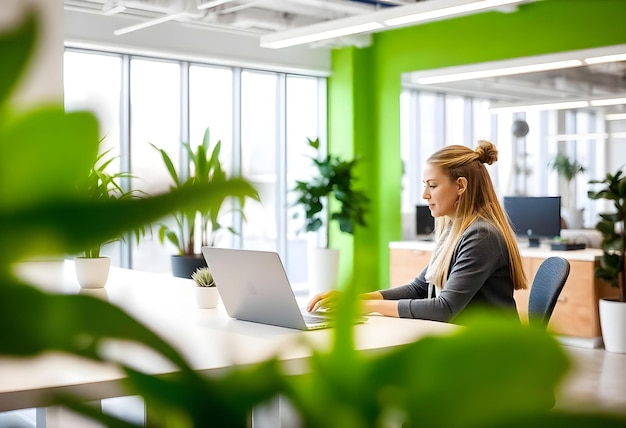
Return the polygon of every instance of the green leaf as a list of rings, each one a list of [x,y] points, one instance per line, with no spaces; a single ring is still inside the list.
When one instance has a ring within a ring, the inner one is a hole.
[[[158,378],[127,368],[128,384],[137,392],[141,392],[148,407],[159,409],[166,413],[172,413],[186,416],[193,427],[207,427],[211,426],[222,427],[245,428],[250,414],[254,407],[277,396],[283,388],[283,374],[276,360],[269,358],[266,362],[248,367],[235,367],[222,376],[214,376],[210,378],[183,376],[176,374]]]
[[[0,320],[5,326],[0,332],[0,354],[6,355],[29,356],[52,350],[62,351],[92,359],[101,360],[99,352],[103,339],[122,339],[144,344],[170,360],[183,371],[191,370],[186,362],[173,347],[119,308],[99,299],[82,295],[66,295],[48,294],[5,277],[0,292]],[[102,322],[93,322],[94,318]]]
[[[99,143],[97,119],[91,113],[66,113],[60,106],[43,108],[11,118],[5,116],[0,123],[0,198],[3,202],[3,208],[23,206],[56,199],[75,192],[76,183],[86,177],[96,158]]]
[[[173,163],[171,159],[167,153],[163,149],[159,149],[158,147],[151,143],[150,143],[152,147],[156,149],[160,154],[168,172],[174,183],[175,187],[181,187],[182,184],[180,180],[179,176]]]
[[[259,199],[258,193],[247,181],[235,178],[218,184],[202,183],[174,190],[170,193],[139,199],[112,199],[96,200],[69,198],[47,201],[21,208],[9,209],[5,205],[0,206],[0,225],[2,229],[0,236],[0,248],[11,248],[0,255],[9,261],[15,261],[39,254],[73,254],[117,236],[125,232],[155,221],[174,211],[196,208],[203,209],[211,207],[215,202],[231,195],[245,196],[255,200]]]
[[[545,415],[554,404],[554,393],[570,367],[569,359],[557,341],[542,329],[532,329],[521,325],[516,318],[495,313],[479,313],[467,313],[463,320],[465,327],[450,335],[427,337],[408,345],[374,354],[360,354],[351,349],[350,339],[342,336],[328,353],[315,353],[309,368],[310,374],[286,379],[288,386],[286,394],[303,416],[305,426],[322,427],[362,427],[388,426],[466,428],[504,425],[519,418]],[[532,370],[520,370],[519,367],[532,367]]]

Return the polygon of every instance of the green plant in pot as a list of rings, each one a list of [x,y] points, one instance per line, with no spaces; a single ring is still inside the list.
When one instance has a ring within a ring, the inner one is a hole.
[[[586,171],[585,167],[562,152],[558,152],[554,159],[549,162],[549,166],[561,177],[566,181],[566,192],[563,204],[564,209],[562,213],[568,227],[576,229],[583,227],[582,210],[577,210],[576,203],[575,194],[572,187],[573,180],[575,176]]]
[[[595,270],[595,276],[603,280],[620,291],[618,300],[600,299],[600,312],[601,326],[606,349],[626,354],[626,284],[625,275],[626,269],[625,262],[626,240],[625,222],[626,216],[626,177],[621,169],[614,174],[608,173],[603,180],[592,180],[589,184],[604,185],[600,190],[588,192],[589,198],[594,200],[603,199],[611,201],[615,209],[612,213],[600,213],[601,220],[597,223],[596,227],[602,234],[602,246],[603,254],[599,264]]]
[[[294,219],[304,215],[304,231],[309,232],[316,232],[322,228],[326,227],[325,247],[311,249],[309,261],[309,272],[310,286],[313,293],[335,288],[337,280],[339,251],[329,248],[330,240],[330,222],[336,222],[341,232],[353,235],[357,226],[366,227],[367,225],[365,217],[369,210],[370,200],[363,191],[355,189],[355,182],[354,169],[359,159],[344,160],[337,156],[327,154],[323,156],[310,156],[315,171],[308,180],[297,180],[292,190],[296,196],[293,206],[300,210],[294,213]],[[319,138],[314,139],[307,138],[309,145],[318,152],[320,148]]]
[[[186,278],[190,278],[192,273],[200,267],[206,267],[206,263],[200,251],[201,247],[214,245],[217,234],[222,230],[237,233],[232,227],[226,227],[220,223],[220,217],[225,214],[224,210],[225,204],[231,196],[239,200],[239,206],[233,209],[239,210],[244,220],[243,209],[245,198],[259,200],[258,194],[250,184],[249,189],[243,192],[237,192],[215,200],[208,209],[179,211],[173,216],[174,225],[161,223],[158,234],[161,243],[170,242],[177,249],[177,254],[172,257],[172,271],[175,276]],[[210,132],[208,127],[205,131],[202,143],[193,148],[190,143],[186,142],[181,143],[188,157],[189,174],[185,176],[182,172],[179,172],[166,151],[150,144],[159,152],[173,182],[172,188],[183,188],[195,183],[218,184],[228,181],[227,175],[221,164],[220,157],[221,141],[217,142],[210,152]],[[196,241],[197,233],[200,237],[199,247]]]
[[[219,294],[214,279],[210,270],[208,267],[201,267],[192,273],[191,277],[196,285],[195,289],[196,295],[196,300],[199,308],[216,308],[219,298]]]
[[[127,172],[107,172],[116,157],[109,156],[112,149],[108,149],[98,155],[93,166],[89,170],[84,180],[78,180],[77,189],[80,195],[98,202],[112,200],[144,197],[145,193],[135,190],[125,190],[121,184],[121,180],[129,179],[133,176]],[[102,247],[113,242],[124,240],[124,235],[120,234],[102,242],[98,242],[83,251],[81,256],[76,257],[75,266],[78,282],[82,288],[100,288],[104,286],[107,280],[111,261],[110,257],[101,255]],[[145,233],[146,228],[142,226],[132,230],[138,242]]]

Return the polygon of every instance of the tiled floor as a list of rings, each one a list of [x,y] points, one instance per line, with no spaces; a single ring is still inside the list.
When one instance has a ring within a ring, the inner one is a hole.
[[[566,379],[557,395],[556,408],[572,411],[599,410],[614,412],[626,415],[626,354],[607,352],[603,349],[591,349],[566,346],[565,348],[572,358],[573,366],[572,370]]]

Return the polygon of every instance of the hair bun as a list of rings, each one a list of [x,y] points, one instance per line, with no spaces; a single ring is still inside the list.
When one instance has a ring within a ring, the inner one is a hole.
[[[485,163],[490,165],[498,160],[498,151],[493,143],[489,141],[485,140],[478,140],[478,146],[475,151],[478,155],[478,159],[481,163]]]

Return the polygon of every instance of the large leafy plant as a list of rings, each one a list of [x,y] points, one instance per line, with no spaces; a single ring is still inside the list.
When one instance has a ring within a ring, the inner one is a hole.
[[[614,174],[608,173],[603,180],[592,180],[589,184],[600,184],[605,185],[600,190],[588,192],[588,197],[593,200],[604,199],[611,201],[615,209],[614,213],[600,213],[601,220],[596,224],[596,229],[602,233],[603,238],[602,243],[603,255],[599,265],[595,270],[595,276],[606,281],[612,286],[619,288],[619,300],[626,303],[626,281],[625,277],[626,267],[625,263],[626,239],[625,221],[626,217],[626,177],[621,169]]]
[[[306,232],[315,232],[325,225],[327,235],[326,244],[328,247],[329,222],[337,221],[341,233],[353,234],[356,226],[367,226],[365,217],[369,209],[369,199],[363,191],[355,189],[354,169],[359,159],[343,160],[339,157],[328,154],[324,156],[310,157],[315,169],[314,174],[307,180],[297,180],[293,191],[296,195],[296,199],[293,205],[303,210],[305,219],[304,228]],[[314,139],[307,138],[309,145],[318,152],[320,143],[318,138]],[[295,211],[294,217],[298,218],[301,212]],[[337,208],[333,208],[333,203],[336,203]]]
[[[207,208],[201,209],[180,210],[173,216],[176,225],[172,226],[162,223],[159,229],[159,238],[162,243],[167,240],[175,246],[179,255],[191,255],[196,254],[196,230],[199,229],[201,238],[200,247],[207,246],[213,246],[217,235],[220,230],[226,229],[232,233],[237,233],[232,227],[225,227],[220,222],[220,216],[224,215],[223,207],[228,198],[215,199]],[[227,175],[221,164],[220,157],[221,141],[217,142],[211,152],[210,149],[210,132],[208,127],[205,131],[202,143],[193,148],[190,143],[186,142],[181,143],[187,155],[189,171],[186,177],[176,167],[168,153],[164,150],[152,145],[159,153],[173,182],[172,188],[179,189],[199,183],[218,185],[227,181]],[[243,217],[243,207],[246,196],[258,200],[258,196],[254,193],[240,195],[238,209]]]
[[[608,427],[622,427],[625,418],[577,413],[548,412],[553,394],[569,363],[558,343],[542,329],[525,328],[516,321],[490,317],[466,320],[467,328],[459,328],[455,335],[425,338],[403,348],[368,354],[355,350],[351,319],[356,315],[358,286],[349,286],[338,303],[332,347],[327,351],[313,352],[305,374],[288,375],[277,359],[271,358],[259,364],[237,368],[209,377],[198,374],[174,347],[114,304],[90,296],[43,292],[13,275],[12,263],[39,254],[69,254],[180,210],[207,209],[227,195],[255,194],[247,182],[236,178],[217,183],[197,183],[141,199],[95,199],[76,194],[75,185],[97,158],[98,138],[97,119],[90,113],[66,113],[60,105],[17,114],[11,107],[8,96],[22,74],[36,38],[36,22],[33,15],[13,32],[0,36],[0,104],[0,324],[0,355],[24,358],[55,350],[93,360],[117,364],[124,371],[126,392],[143,397],[153,417],[149,426],[206,427],[247,427],[250,410],[280,396],[290,399],[306,427],[446,426],[452,428],[549,426]],[[168,376],[157,376],[132,368],[102,352],[112,339],[139,344],[171,362],[174,368]],[[89,397],[56,395],[45,396],[46,403],[64,405],[109,427],[132,427],[136,425],[105,414],[83,401]]]

